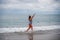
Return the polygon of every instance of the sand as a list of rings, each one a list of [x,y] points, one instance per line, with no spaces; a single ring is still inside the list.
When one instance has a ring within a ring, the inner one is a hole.
[[[56,29],[52,30],[48,30],[42,31],[41,30],[33,32],[28,32],[30,33],[26,32],[17,32],[5,33],[0,33],[0,40],[60,40],[60,29]]]

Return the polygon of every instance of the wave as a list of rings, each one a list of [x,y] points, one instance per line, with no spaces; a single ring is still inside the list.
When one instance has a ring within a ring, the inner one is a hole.
[[[13,28],[0,28],[0,33],[4,33],[13,32],[22,32],[26,31],[27,27],[18,27],[20,28],[15,27]],[[49,26],[35,26],[33,27],[33,31],[44,30],[50,30],[59,28],[60,25],[53,25]],[[29,31],[31,31],[30,29]]]

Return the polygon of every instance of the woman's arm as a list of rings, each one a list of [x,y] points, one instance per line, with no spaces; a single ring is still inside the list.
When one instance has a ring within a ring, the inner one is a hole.
[[[36,15],[34,14],[33,14],[32,18]]]

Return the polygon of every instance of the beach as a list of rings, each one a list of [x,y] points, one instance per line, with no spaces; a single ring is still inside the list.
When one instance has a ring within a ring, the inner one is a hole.
[[[41,30],[33,32],[14,32],[4,33],[0,33],[0,40],[60,40],[60,29],[54,29],[52,30]]]
[[[1,5],[0,10],[0,40],[60,40],[60,0],[0,0],[0,7]],[[28,29],[29,29],[28,31],[28,32],[25,31]],[[30,29],[28,28],[30,28],[32,29]]]

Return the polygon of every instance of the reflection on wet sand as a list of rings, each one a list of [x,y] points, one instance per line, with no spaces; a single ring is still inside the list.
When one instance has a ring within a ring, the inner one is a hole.
[[[33,33],[31,32],[32,33],[28,33],[28,38],[29,40],[33,40]]]

